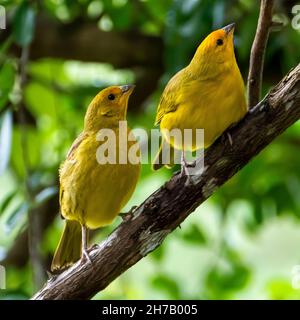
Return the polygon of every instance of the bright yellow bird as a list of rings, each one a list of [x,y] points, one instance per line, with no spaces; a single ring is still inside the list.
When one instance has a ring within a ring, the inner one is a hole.
[[[51,265],[51,271],[67,268],[81,257],[85,260],[89,258],[87,248],[87,229],[95,229],[110,224],[129,200],[136,186],[140,171],[139,148],[129,128],[124,134],[130,135],[130,141],[119,145],[120,139],[125,137],[119,137],[119,123],[126,120],[126,115],[129,96],[135,86],[129,85],[119,87],[115,86],[102,90],[91,102],[86,113],[83,131],[74,142],[68,153],[67,158],[60,167],[60,200],[61,214],[66,220],[65,227]],[[120,163],[110,163],[102,164],[102,160],[96,156],[100,146],[107,142],[98,137],[101,129],[109,129],[116,136],[116,160],[118,161],[119,154],[126,152],[136,145],[137,162],[131,161],[126,164]]]
[[[204,129],[204,148],[208,147],[228,128],[233,124],[239,121],[247,112],[244,83],[235,58],[233,38],[235,24],[231,24],[221,29],[217,30],[208,35],[199,46],[192,60],[188,66],[177,73],[168,83],[163,93],[158,107],[155,124],[160,124],[160,128],[162,133],[162,143],[153,165],[154,171],[165,165],[168,167],[172,166],[172,157],[170,163],[161,163],[162,157],[162,151],[165,145],[169,144],[173,148],[182,150],[182,172],[184,171],[186,163],[184,155],[184,150],[193,151],[197,150],[200,146],[195,144],[196,129]],[[181,133],[185,129],[192,129],[193,137],[192,142],[183,143],[164,133],[164,129],[170,131],[175,128],[179,129]]]

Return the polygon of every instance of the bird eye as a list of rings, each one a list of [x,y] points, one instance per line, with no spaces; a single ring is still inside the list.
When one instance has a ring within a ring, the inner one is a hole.
[[[217,39],[216,44],[219,46],[223,45],[223,40],[221,39]]]
[[[115,95],[113,94],[109,94],[108,97],[109,100],[114,100],[115,99]]]

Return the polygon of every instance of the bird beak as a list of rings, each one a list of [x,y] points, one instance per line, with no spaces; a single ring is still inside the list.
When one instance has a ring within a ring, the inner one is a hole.
[[[128,102],[129,98],[135,87],[135,85],[122,85],[124,86],[120,86],[120,88],[122,92],[121,101],[123,101],[124,105],[124,111],[123,118],[126,119],[127,110],[128,106]]]
[[[226,33],[228,35],[234,32],[235,27],[235,23],[231,23],[233,24],[230,24],[222,28]]]
[[[123,94],[126,93],[127,93],[131,94],[135,87],[135,85],[124,85],[119,88],[121,89]]]

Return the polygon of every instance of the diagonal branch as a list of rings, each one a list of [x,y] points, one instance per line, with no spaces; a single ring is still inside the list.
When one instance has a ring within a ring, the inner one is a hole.
[[[250,108],[255,106],[260,100],[261,96],[261,89],[263,73],[263,68],[266,48],[269,36],[270,30],[272,26],[272,15],[274,3],[274,0],[261,0],[260,13],[256,33],[254,41],[251,50],[249,71],[248,80],[248,103]]]
[[[193,211],[253,158],[281,133],[300,118],[300,64],[292,71],[236,126],[230,131],[235,145],[231,146],[228,140],[220,138],[205,152],[205,168],[203,174],[195,177],[195,185],[185,186],[185,177],[181,178],[178,174],[173,176],[171,180],[155,192],[134,211],[133,219],[124,222],[96,249],[91,252],[91,257],[93,261],[93,267],[88,263],[82,266],[78,263],[58,276],[51,278],[39,292],[32,299],[87,299],[105,288],[116,278],[160,245],[167,235],[180,225],[186,218]]]

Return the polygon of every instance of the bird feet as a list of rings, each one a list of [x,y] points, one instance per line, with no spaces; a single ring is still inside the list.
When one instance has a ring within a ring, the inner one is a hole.
[[[80,264],[83,265],[86,263],[87,263],[93,267],[94,269],[94,265],[92,260],[90,256],[90,253],[94,250],[100,249],[98,248],[101,247],[97,244],[93,244],[91,247],[86,249],[82,250],[82,256],[81,254]]]
[[[133,218],[134,212],[138,206],[133,206],[128,212],[124,213],[120,213],[120,215],[123,221],[125,222],[131,220]]]
[[[192,177],[191,172],[190,173],[189,168],[195,168],[196,164],[196,162],[189,163],[184,159],[182,159],[181,164],[181,171],[180,176],[182,177],[186,177],[186,180],[185,185],[187,186],[194,183],[191,177]]]
[[[190,176],[189,168],[195,168],[196,163],[194,162],[189,163],[187,162],[183,162],[185,163],[181,163],[181,176]]]
[[[93,244],[92,246],[86,249],[86,252],[89,253],[95,250],[99,249],[100,246],[97,244]]]
[[[82,252],[80,263],[83,264],[87,263],[87,262],[92,265],[93,265],[93,263],[89,255],[89,252],[92,251],[91,248],[89,249],[83,249]]]

